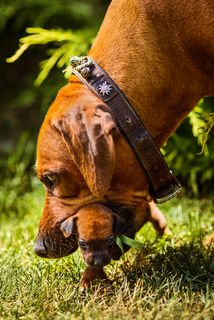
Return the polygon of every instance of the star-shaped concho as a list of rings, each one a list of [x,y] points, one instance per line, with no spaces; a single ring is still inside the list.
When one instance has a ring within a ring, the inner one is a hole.
[[[99,85],[99,91],[102,95],[103,93],[103,97],[106,93],[106,95],[109,95],[112,89],[111,85],[108,85],[106,81],[103,83],[104,84]]]

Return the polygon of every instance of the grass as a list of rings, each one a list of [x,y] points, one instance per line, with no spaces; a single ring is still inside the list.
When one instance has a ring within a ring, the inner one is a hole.
[[[214,199],[198,200],[192,200],[184,198],[174,199],[160,206],[167,218],[168,224],[174,236],[168,239],[158,237],[150,224],[145,225],[137,236],[137,240],[145,242],[145,249],[141,252],[132,248],[120,261],[111,263],[105,270],[113,282],[114,289],[110,290],[95,282],[94,286],[87,295],[80,294],[79,289],[80,280],[86,266],[79,251],[68,257],[56,260],[47,260],[34,256],[33,247],[44,200],[44,192],[42,187],[38,186],[33,193],[26,194],[19,198],[15,211],[10,213],[10,217],[2,215],[0,233],[0,319],[90,319],[119,319],[123,320],[140,319],[181,319],[188,320],[214,319],[214,250],[212,246],[205,248],[203,242],[206,237],[213,232],[214,222]]]

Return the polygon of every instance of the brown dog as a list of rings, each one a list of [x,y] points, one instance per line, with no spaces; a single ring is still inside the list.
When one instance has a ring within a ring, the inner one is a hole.
[[[102,268],[110,263],[111,259],[118,260],[122,253],[118,246],[115,243],[115,237],[125,230],[124,235],[134,238],[136,232],[147,220],[150,214],[148,207],[147,217],[142,222],[139,218],[137,222],[136,217],[134,213],[130,213],[129,217],[126,217],[127,213],[127,208],[125,208],[125,213],[122,212],[122,208],[120,208],[120,213],[123,217],[117,214],[105,205],[97,204],[92,204],[81,208],[76,214],[63,221],[61,225],[61,229],[65,238],[69,238],[75,234],[76,242],[79,246],[83,254],[84,259],[88,266],[83,276],[81,286],[89,288],[93,280],[97,277],[104,282],[108,283],[108,279]],[[156,207],[157,221],[157,225],[158,231],[165,231],[166,227],[166,223],[164,218],[161,214]],[[127,251],[130,247],[124,244],[124,251]],[[153,218],[153,223],[155,227],[155,219]],[[160,221],[162,221],[162,225],[160,225]],[[155,216],[154,211],[153,216]]]
[[[107,207],[99,204],[92,204],[94,205],[89,205],[80,209],[74,216],[70,217],[61,224],[62,231],[65,238],[70,237],[73,233],[76,235],[77,241],[83,254],[85,262],[89,265],[84,274],[81,286],[91,287],[89,286],[96,276],[101,280],[107,282],[107,277],[103,270],[104,266],[110,263],[111,259],[118,259],[120,255],[118,248],[115,244],[115,236],[121,233],[127,227],[126,221]]]
[[[106,219],[106,215],[117,215],[123,218],[127,225],[123,232],[125,234],[130,223],[131,237],[147,221],[151,221],[158,230],[163,231],[166,226],[164,218],[153,203],[147,205],[151,198],[149,191],[149,182],[146,175],[126,141],[120,133],[108,106],[86,88],[76,76],[72,76],[68,85],[61,90],[48,112],[39,134],[37,166],[38,176],[46,188],[46,199],[35,247],[35,253],[41,256],[55,258],[65,256],[75,251],[80,243],[79,237],[87,237],[86,245],[93,249],[96,241],[104,236],[101,228],[99,233],[88,233],[91,219],[91,210],[96,213],[97,223],[103,226],[103,230],[108,230],[106,241],[118,234],[113,231],[115,227],[112,218]],[[130,101],[160,149],[168,138],[204,95],[214,95],[214,7],[213,0],[113,0],[109,8],[96,40],[89,54],[112,78]],[[104,280],[102,268],[113,255],[110,246],[100,245],[103,259],[97,261],[101,271],[94,269],[94,262],[84,256],[90,268],[85,271],[83,285],[89,283],[97,276]],[[69,232],[74,226],[77,230],[78,236]],[[73,218],[78,218],[75,224]]]

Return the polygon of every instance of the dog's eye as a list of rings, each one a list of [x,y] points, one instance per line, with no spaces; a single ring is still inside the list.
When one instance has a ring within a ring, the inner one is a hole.
[[[48,174],[44,175],[44,182],[46,186],[50,188],[50,187],[54,186],[57,182],[57,178],[56,174]]]
[[[109,245],[112,245],[113,244],[115,240],[113,235],[111,235],[108,239],[107,241]]]
[[[79,241],[79,246],[82,248],[80,249],[86,250],[88,246],[87,246],[86,242],[82,239],[80,240]]]

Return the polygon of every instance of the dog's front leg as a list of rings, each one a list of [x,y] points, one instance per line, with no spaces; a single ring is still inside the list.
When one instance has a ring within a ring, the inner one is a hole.
[[[92,284],[96,277],[104,284],[110,284],[109,280],[103,269],[97,270],[92,268],[88,266],[85,271],[83,275],[83,277],[80,285],[81,289],[82,292],[86,287],[86,290],[90,288]]]
[[[150,202],[149,205],[150,209],[145,218],[144,219],[143,224],[144,224],[149,221],[150,222],[151,222],[154,228],[158,233],[168,235],[173,235],[167,226],[167,224],[166,219],[162,213],[159,209],[154,202]]]

